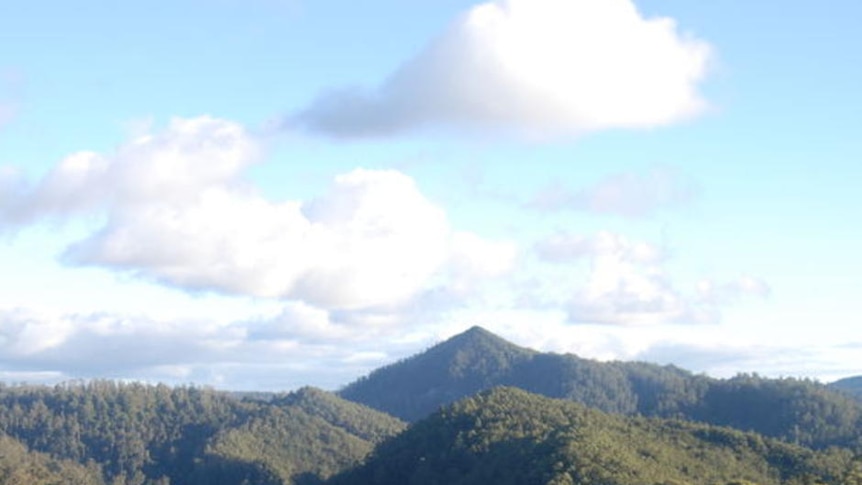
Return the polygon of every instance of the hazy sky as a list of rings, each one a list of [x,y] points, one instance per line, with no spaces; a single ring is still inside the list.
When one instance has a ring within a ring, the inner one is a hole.
[[[101,377],[204,384],[222,388],[285,390],[308,384],[334,389],[380,365],[411,355],[475,324],[521,345],[600,359],[648,360],[723,377],[742,372],[831,379],[862,373],[859,303],[862,237],[862,57],[861,2],[630,0],[369,0],[161,0],[152,2],[13,0],[0,4],[0,380],[39,382]]]

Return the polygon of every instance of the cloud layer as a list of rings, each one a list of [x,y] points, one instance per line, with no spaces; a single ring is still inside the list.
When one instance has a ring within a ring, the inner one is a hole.
[[[377,89],[345,88],[330,90],[289,120],[289,124],[337,137],[354,137],[386,135],[424,127],[450,127],[511,132],[532,138],[575,135],[611,128],[645,128],[673,123],[701,113],[707,105],[698,92],[698,84],[704,79],[711,55],[709,44],[679,32],[673,18],[643,18],[631,0],[498,0],[473,7],[419,54],[399,68]]]
[[[190,320],[169,320],[104,313],[67,314],[24,308],[0,309],[0,376],[27,376],[27,380],[44,378],[51,381],[85,378],[141,378],[173,383],[193,382],[227,386],[233,389],[288,389],[312,383],[333,388],[341,385],[391,358],[379,345],[379,334],[367,329],[340,327],[328,321],[324,312],[296,303],[288,303],[281,314],[223,324]],[[398,352],[398,345],[391,345],[388,350]]]

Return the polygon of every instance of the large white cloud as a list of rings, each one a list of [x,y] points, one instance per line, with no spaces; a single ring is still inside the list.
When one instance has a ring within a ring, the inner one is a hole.
[[[245,170],[258,161],[261,150],[256,140],[235,123],[204,117],[174,120],[163,132],[139,137],[108,154],[81,152],[64,159],[39,182],[31,186],[10,175],[0,181],[16,189],[0,208],[8,225],[23,224],[51,217],[66,218],[79,214],[103,213],[105,224],[68,248],[63,257],[67,263],[108,267],[181,288],[260,297],[299,300],[322,308],[348,310],[405,304],[432,285],[441,284],[438,275],[458,276],[480,272],[499,272],[497,259],[511,259],[509,252],[494,252],[496,243],[452,230],[443,211],[423,195],[411,177],[397,171],[357,169],[336,177],[328,192],[313,200],[268,201],[244,178]],[[473,268],[478,263],[494,268]]]
[[[529,137],[569,136],[602,129],[654,127],[687,119],[704,111],[706,104],[697,89],[706,74],[712,51],[707,43],[679,31],[673,18],[644,18],[631,0],[498,0],[474,6],[414,58],[401,66],[378,89],[338,89],[325,93],[289,121],[307,129],[341,137],[384,135],[426,126],[463,127],[516,132]]]

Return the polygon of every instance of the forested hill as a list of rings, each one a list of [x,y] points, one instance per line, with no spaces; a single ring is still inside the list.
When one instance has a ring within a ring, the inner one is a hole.
[[[53,458],[46,454],[31,451],[22,443],[8,436],[0,435],[0,484],[9,485],[103,485],[101,474],[97,465],[86,466],[69,460],[60,460]]]
[[[854,396],[860,400],[862,400],[862,376],[855,376],[836,381],[830,384],[830,387],[846,392]]]
[[[567,354],[542,353],[517,346],[479,327],[473,327],[467,331],[403,361],[381,368],[345,387],[339,395],[410,421],[420,419],[442,406],[494,386],[512,386],[542,395],[574,401],[611,413],[678,418],[734,427],[813,447],[839,446],[860,447],[860,430],[862,426],[862,403],[816,382],[796,379],[768,379],[752,375],[743,375],[730,379],[716,379],[694,374],[676,367],[636,362],[599,362]]]
[[[381,441],[400,432],[405,424],[392,417],[317,389],[306,388],[291,394],[275,396],[268,402],[235,399],[228,394],[199,388],[154,386],[100,382],[49,387],[0,387],[0,431],[18,441],[0,442],[3,447],[25,457],[36,467],[59,471],[79,477],[76,482],[62,479],[45,482],[54,484],[77,483],[84,485],[103,483],[130,485],[213,485],[317,483],[329,476],[359,462]],[[83,471],[60,462],[46,462],[48,454],[54,460],[66,460],[90,465]],[[40,483],[33,481],[15,482],[1,479],[0,483]],[[0,459],[0,474],[4,465]]]
[[[497,388],[458,402],[413,425],[405,432],[380,446],[366,463],[331,480],[330,485],[420,485],[443,484],[451,485],[592,484],[612,485],[755,484],[859,484],[860,476],[849,452],[835,449],[820,452],[730,429],[681,421],[611,415],[571,402],[546,398],[513,388]]]
[[[419,354],[389,366],[381,368],[343,388],[338,394],[343,398],[358,402],[410,421],[416,420],[426,416],[442,405],[491,387],[505,383],[511,374],[535,357],[537,352],[514,345],[480,327],[472,328]]]

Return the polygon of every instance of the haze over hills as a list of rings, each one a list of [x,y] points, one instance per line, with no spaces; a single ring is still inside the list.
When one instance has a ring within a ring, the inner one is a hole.
[[[742,375],[729,379],[718,379],[692,373],[675,367],[636,362],[600,362],[566,354],[541,353],[515,345],[480,327],[474,327],[417,355],[379,369],[347,386],[339,392],[342,397],[359,402],[409,421],[420,419],[442,406],[494,386],[510,386],[546,396],[574,401],[611,413],[677,418],[728,426],[814,447],[838,446],[860,446],[857,430],[862,426],[862,403],[824,385],[808,380],[763,378],[756,375]]]

